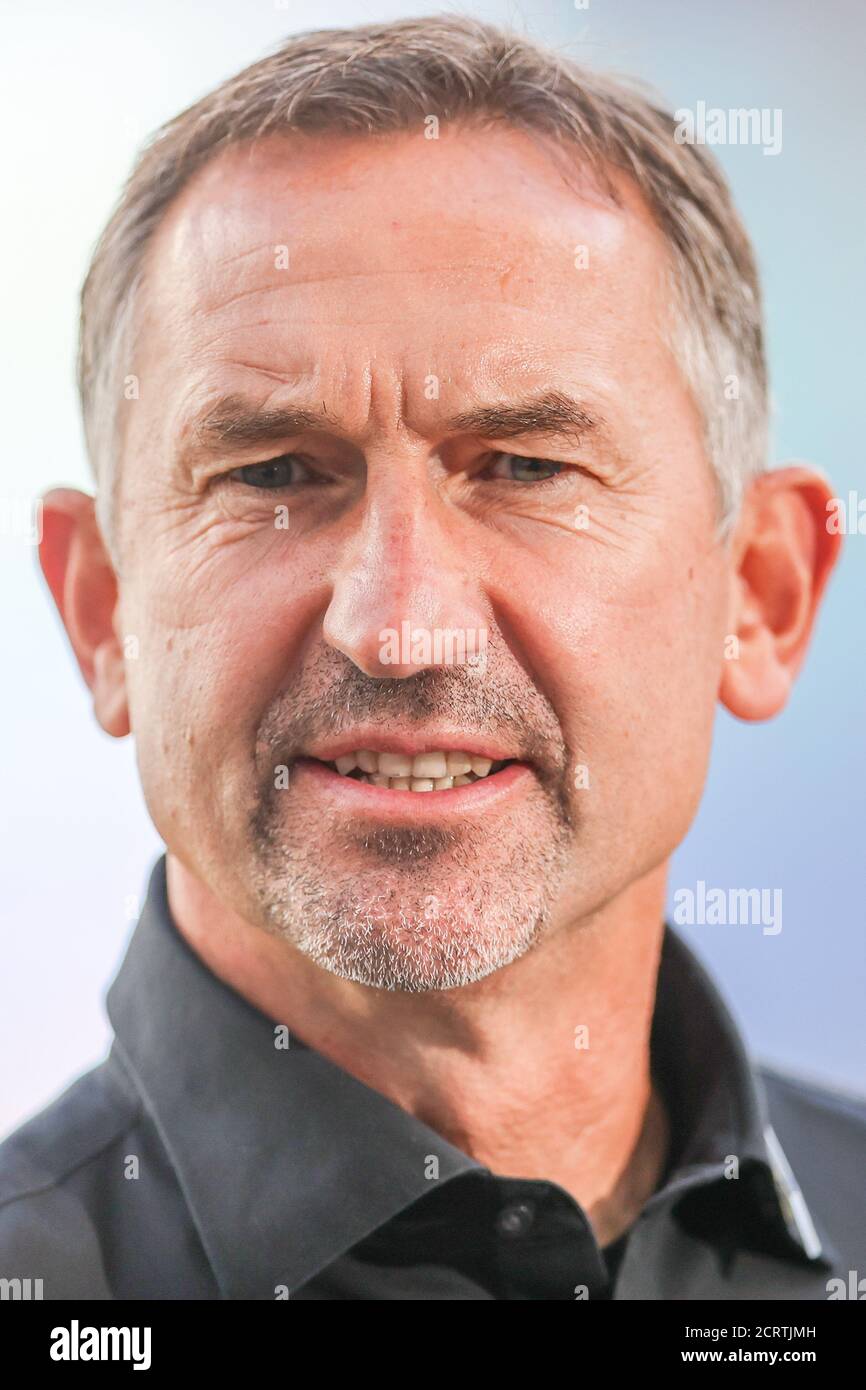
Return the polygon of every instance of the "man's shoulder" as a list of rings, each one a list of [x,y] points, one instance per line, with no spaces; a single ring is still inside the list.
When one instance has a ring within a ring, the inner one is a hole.
[[[120,1083],[116,1067],[109,1057],[103,1062],[82,1074],[41,1110],[0,1142],[0,1211],[10,1203],[63,1183],[76,1170],[95,1159],[134,1123],[140,1111],[140,1103],[134,1093]]]
[[[864,1261],[866,1252],[866,1096],[791,1071],[763,1061],[757,1067],[766,1096],[769,1119],[810,1210],[820,1222],[840,1254]]]
[[[778,1122],[789,1130],[793,1127],[796,1139],[818,1136],[824,1141],[836,1140],[843,1149],[850,1149],[855,1156],[862,1158],[866,1150],[866,1096],[764,1061],[757,1065],[763,1083],[774,1125]]]
[[[119,1083],[109,1059],[80,1076],[57,1097],[0,1143],[0,1280],[42,1280],[46,1297],[67,1297],[108,1298],[98,1234],[77,1180],[90,1168],[97,1183],[99,1164],[135,1123],[139,1114],[139,1103]]]

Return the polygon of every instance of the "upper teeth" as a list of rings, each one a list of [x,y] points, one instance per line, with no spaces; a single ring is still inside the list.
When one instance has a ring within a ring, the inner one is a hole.
[[[446,789],[456,785],[463,785],[477,778],[485,777],[494,765],[493,760],[464,752],[449,750],[427,752],[413,756],[396,753],[363,749],[337,758],[334,763],[340,775],[348,775],[358,769],[374,784],[393,788],[420,791]]]

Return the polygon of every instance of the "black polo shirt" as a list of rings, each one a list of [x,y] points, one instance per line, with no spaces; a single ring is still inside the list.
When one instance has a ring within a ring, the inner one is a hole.
[[[828,1280],[866,1269],[866,1103],[749,1063],[735,1025],[711,981],[683,940],[666,926],[652,1029],[652,1067],[668,1107],[673,1139],[666,1173],[633,1226],[604,1257],[580,1204],[555,1182],[499,1176],[314,1050],[276,1026],[210,972],[181,937],[168,914],[164,855],[152,869],[147,901],[106,1002],[115,1035],[108,1057],[0,1145],[0,1279],[41,1278],[46,1299],[520,1299],[828,1299]]]

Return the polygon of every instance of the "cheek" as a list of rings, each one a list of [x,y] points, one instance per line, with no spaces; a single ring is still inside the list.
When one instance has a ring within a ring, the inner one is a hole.
[[[627,580],[620,571],[602,583],[596,573],[591,586],[576,568],[572,573],[571,596],[561,582],[553,594],[549,583],[536,588],[546,596],[532,607],[532,621],[523,625],[527,654],[561,722],[574,770],[580,764],[596,794],[583,812],[633,808],[637,821],[648,805],[693,808],[703,785],[712,737],[725,621],[725,580],[716,559],[685,558],[636,566]]]
[[[189,818],[189,807],[207,808],[207,816],[221,818],[221,808],[246,804],[254,776],[255,734],[262,715],[287,677],[293,644],[293,610],[290,602],[281,602],[277,587],[262,585],[261,575],[253,574],[225,585],[221,601],[204,605],[199,594],[194,601],[196,621],[192,622],[181,600],[173,607],[149,592],[138,606],[137,616],[128,605],[130,629],[136,631],[138,656],[126,663],[130,713],[142,786],[149,810],[164,837],[168,826]]]

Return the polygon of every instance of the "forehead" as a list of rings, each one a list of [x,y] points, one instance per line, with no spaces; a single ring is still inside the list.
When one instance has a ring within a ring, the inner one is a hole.
[[[437,141],[415,132],[370,136],[281,134],[225,151],[200,170],[170,207],[151,242],[146,259],[146,340],[156,359],[190,381],[225,363],[300,375],[320,354],[353,352],[361,346],[368,358],[413,357],[435,372],[469,353],[479,373],[517,363],[544,371],[572,350],[592,359],[601,374],[620,371],[623,345],[657,334],[664,312],[665,241],[630,182],[618,179],[619,206],[594,185],[576,161],[568,178],[539,141],[509,127],[443,129]]]

